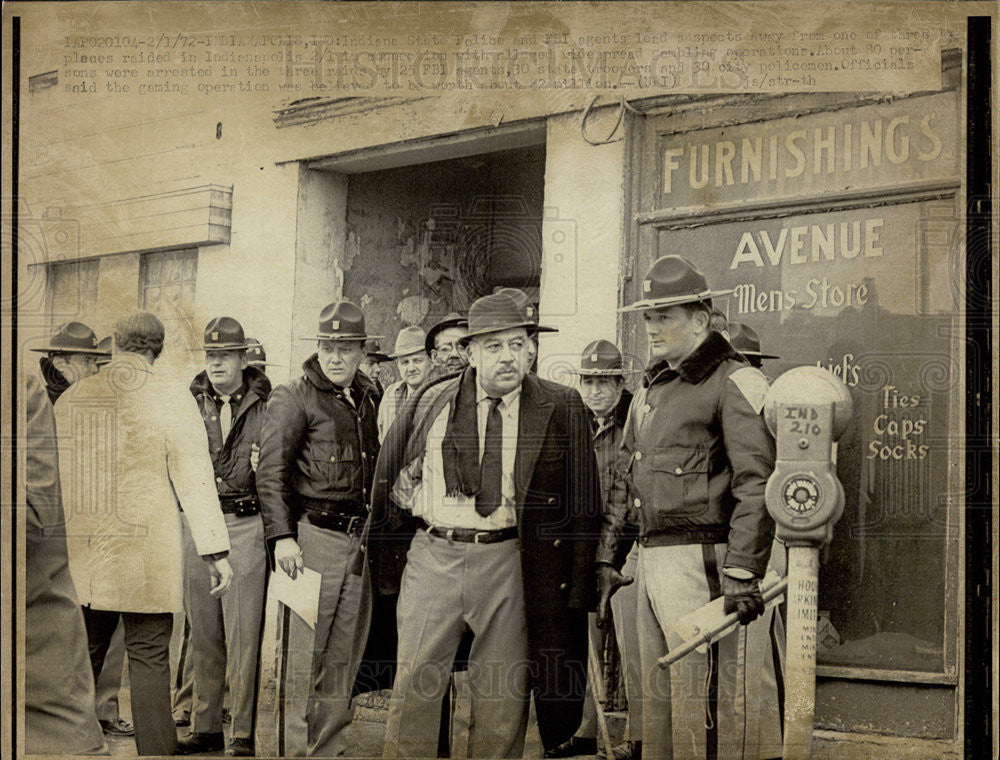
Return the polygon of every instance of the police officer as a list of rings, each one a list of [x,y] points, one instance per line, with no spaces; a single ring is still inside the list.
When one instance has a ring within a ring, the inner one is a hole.
[[[253,449],[260,441],[261,424],[271,384],[262,371],[250,366],[243,328],[234,318],[223,316],[211,320],[205,328],[204,345],[206,367],[189,385],[205,424],[218,494],[230,538],[230,560],[236,575],[231,591],[219,600],[208,593],[205,563],[198,557],[189,530],[185,528],[185,604],[191,639],[190,654],[194,676],[190,734],[179,742],[176,754],[195,754],[223,749],[222,711],[223,693],[228,679],[231,708],[231,734],[226,756],[251,756],[253,752],[253,724],[260,637],[267,567],[267,557],[254,473]]]
[[[703,274],[682,256],[658,258],[642,281],[642,298],[622,311],[641,311],[651,356],[642,387],[634,398],[624,435],[598,553],[599,617],[605,618],[611,592],[632,580],[616,571],[627,544],[622,540],[630,503],[638,511],[640,531],[637,565],[637,622],[643,690],[643,750],[648,757],[682,759],[718,757],[768,758],[781,755],[781,734],[770,616],[753,623],[765,610],[758,582],[768,567],[774,528],[764,503],[764,487],[774,465],[774,444],[761,414],[768,383],[719,333],[709,329],[711,298],[722,294],[710,289]],[[656,661],[680,641],[668,640],[664,632],[681,617],[722,595],[727,613],[737,611],[741,625],[702,655],[695,653],[662,671]]]
[[[375,383],[380,395],[384,395],[384,381],[386,377],[386,373],[382,365],[390,361],[389,356],[382,351],[381,344],[378,339],[372,338],[365,342],[363,358],[359,370]]]
[[[373,470],[379,449],[376,418],[379,399],[375,384],[359,370],[368,336],[363,312],[350,301],[333,302],[320,313],[317,350],[303,365],[303,375],[274,389],[264,417],[257,485],[263,511],[266,539],[272,546],[276,565],[294,579],[304,567],[321,574],[318,619],[314,629],[287,609],[280,610],[282,635],[277,738],[279,756],[335,756],[343,750],[352,715],[350,699],[369,627],[371,592],[362,551],[362,530],[367,519]]]
[[[594,340],[582,350],[579,369],[573,371],[579,378],[581,397],[587,407],[601,485],[602,504],[607,504],[632,394],[625,386],[625,377],[633,371],[625,369],[621,353],[616,345],[606,340]],[[641,757],[641,692],[638,657],[638,637],[635,624],[636,602],[635,585],[629,585],[611,599],[615,633],[620,654],[628,702],[628,738],[614,749],[614,757],[607,760],[622,760]],[[584,754],[594,754],[597,750],[597,717],[592,691],[594,686],[588,681],[588,692],[580,728],[571,740],[548,753],[547,757],[569,757]],[[592,614],[590,622],[591,644],[597,652],[603,652],[603,641],[596,623],[596,616]],[[627,575],[634,575],[638,551],[633,545],[622,571]],[[637,535],[637,520],[631,509],[626,519],[626,534],[632,536]]]
[[[30,350],[46,354],[40,360],[41,372],[50,401],[53,405],[61,394],[74,383],[98,372],[98,360],[110,359],[110,347],[104,348],[100,346],[93,330],[84,323],[75,321],[62,324],[56,328],[46,345]]]
[[[267,361],[267,357],[265,349],[259,340],[251,337],[246,337],[246,350],[248,365],[263,372],[266,372],[265,367],[274,365]]]
[[[744,356],[753,367],[760,369],[764,359],[775,359],[781,357],[771,354],[763,353],[761,349],[761,342],[756,332],[747,324],[733,321],[730,326],[730,341],[732,346]]]

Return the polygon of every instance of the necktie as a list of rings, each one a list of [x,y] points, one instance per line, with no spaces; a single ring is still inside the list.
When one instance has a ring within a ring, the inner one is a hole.
[[[223,442],[225,442],[231,429],[232,423],[232,408],[230,404],[230,396],[224,394],[221,398],[221,405],[219,415],[220,424]]]
[[[478,514],[485,517],[490,515],[501,505],[502,461],[502,418],[499,410],[500,398],[491,398],[486,427],[484,448],[480,466],[480,487],[476,497],[475,509]]]

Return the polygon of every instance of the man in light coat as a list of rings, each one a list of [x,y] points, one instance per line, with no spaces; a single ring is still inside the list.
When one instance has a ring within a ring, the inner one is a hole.
[[[86,378],[67,391],[60,405],[58,424],[60,444],[67,456],[60,457],[67,509],[67,532],[83,539],[87,547],[71,568],[84,610],[93,673],[100,672],[112,634],[121,618],[124,624],[137,751],[141,755],[173,755],[177,740],[170,709],[169,644],[174,613],[182,611],[182,579],[181,508],[186,516],[199,554],[209,563],[214,593],[221,597],[232,583],[227,529],[215,489],[204,424],[185,387],[159,377],[152,367],[163,348],[164,329],[158,318],[147,312],[138,312],[120,320],[115,329],[116,355],[101,374]]]

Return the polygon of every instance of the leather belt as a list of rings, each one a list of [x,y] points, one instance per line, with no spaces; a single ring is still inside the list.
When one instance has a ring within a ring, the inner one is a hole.
[[[453,542],[483,544],[489,544],[501,542],[517,538],[519,529],[515,526],[503,529],[482,531],[468,528],[449,528],[430,526],[424,525],[430,535]]]
[[[220,497],[220,503],[221,509],[224,514],[234,514],[241,517],[252,516],[260,513],[260,507],[257,497],[242,497],[238,498]]]
[[[314,526],[322,529],[345,533],[349,535],[361,534],[367,519],[367,515],[348,515],[336,513],[319,511],[310,511],[305,513],[301,519]]]

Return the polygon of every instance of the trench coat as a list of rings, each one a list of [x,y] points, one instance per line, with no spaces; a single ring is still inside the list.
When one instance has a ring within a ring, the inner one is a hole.
[[[181,537],[181,508],[187,517],[199,556],[229,551],[229,537],[217,494],[204,423],[186,385],[160,375],[138,354],[121,353],[98,374],[78,382],[65,392],[56,411],[71,571],[81,603],[102,610],[145,613],[182,612],[183,555]]]
[[[528,632],[530,688],[534,690],[539,730],[544,747],[553,748],[571,737],[580,723],[585,692],[587,653],[587,612],[594,610],[596,589],[594,561],[602,508],[598,472],[586,410],[577,391],[530,374],[522,381],[517,452],[515,459],[515,495]],[[405,563],[397,548],[407,544],[418,526],[406,508],[395,501],[406,487],[397,482],[402,472],[420,472],[409,457],[423,447],[409,440],[416,430],[427,429],[425,422],[453,400],[460,383],[475,383],[475,370],[471,369],[424,385],[401,410],[384,443],[376,467],[368,551],[374,586],[381,594],[397,592]]]

